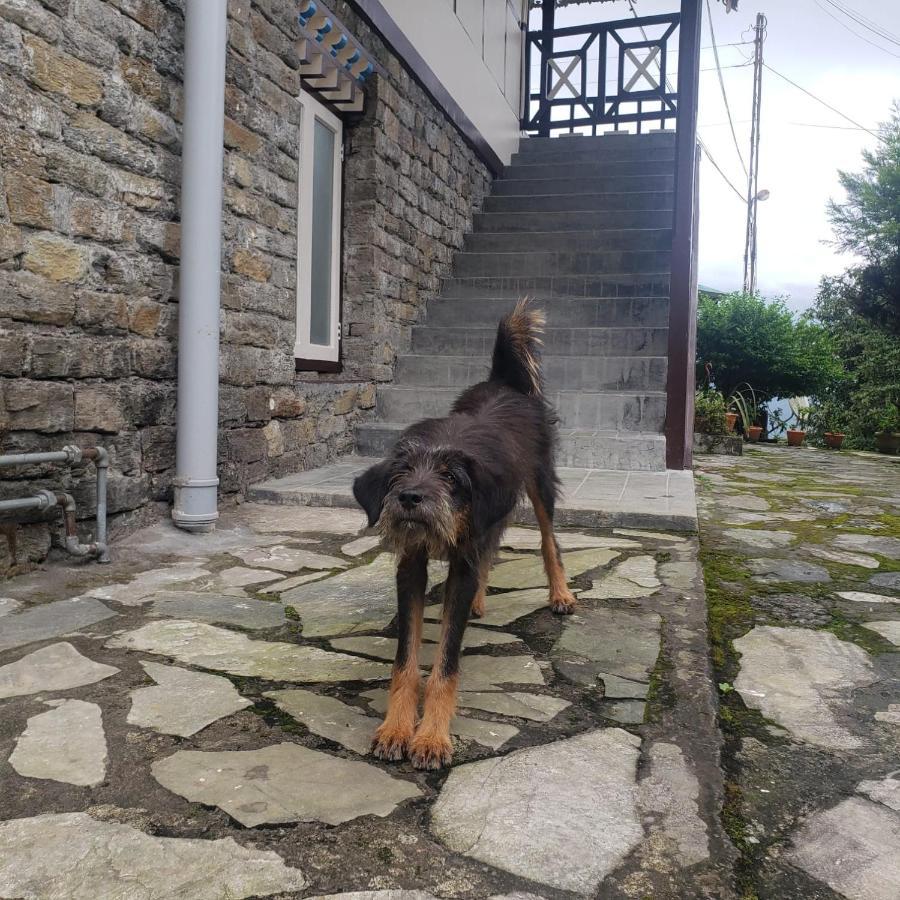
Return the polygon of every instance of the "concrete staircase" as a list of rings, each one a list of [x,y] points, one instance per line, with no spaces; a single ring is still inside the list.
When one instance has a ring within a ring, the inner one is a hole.
[[[530,295],[547,313],[544,368],[549,395],[561,418],[560,466],[596,469],[665,470],[666,358],[675,134],[658,132],[645,135],[525,139],[501,179],[496,180],[438,298],[428,305],[423,323],[413,328],[411,352],[398,358],[394,383],[378,388],[376,420],[357,429],[357,448],[362,456],[383,456],[406,426],[420,418],[445,414],[461,389],[486,377],[497,322],[521,296]]]
[[[495,184],[438,298],[429,303],[423,323],[413,328],[411,351],[398,357],[395,382],[378,388],[376,420],[358,427],[356,455],[342,458],[329,465],[256,484],[247,494],[253,501],[304,506],[354,506],[352,479],[389,450],[403,428],[422,417],[445,414],[461,389],[486,377],[498,319],[523,295],[533,296],[547,312],[544,365],[549,394],[561,417],[561,441],[557,461],[563,494],[555,512],[558,525],[696,530],[696,502],[691,471],[666,471],[663,430],[666,408],[667,337],[675,135],[658,133],[524,140],[505,173]],[[532,508],[522,503],[513,516],[516,522],[534,524]]]

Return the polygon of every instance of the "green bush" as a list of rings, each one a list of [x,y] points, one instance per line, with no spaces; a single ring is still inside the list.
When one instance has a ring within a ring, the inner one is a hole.
[[[762,398],[816,395],[827,387],[840,373],[840,366],[825,328],[807,317],[795,317],[781,299],[768,301],[759,296],[739,292],[719,297],[701,295],[698,307],[697,352],[697,383],[703,383],[707,366],[711,366],[711,380],[725,396],[730,396],[741,383],[749,383]]]
[[[717,435],[727,433],[726,407],[724,397],[720,392],[712,390],[697,391],[695,398],[695,431],[700,433]]]
[[[818,399],[827,410],[842,410],[847,447],[871,450],[875,445],[874,435],[879,431],[900,429],[900,106],[895,105],[890,118],[881,128],[881,139],[874,151],[863,152],[863,170],[859,173],[838,173],[847,196],[845,202],[829,204],[829,215],[839,248],[856,256],[861,261],[839,276],[822,280],[811,318],[826,329],[843,367],[843,376],[834,380]]]

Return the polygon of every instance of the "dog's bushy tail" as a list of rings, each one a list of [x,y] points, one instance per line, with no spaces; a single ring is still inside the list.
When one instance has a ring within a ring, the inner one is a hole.
[[[514,310],[500,321],[493,351],[490,380],[501,383],[525,395],[539,397],[543,396],[543,380],[540,362],[540,350],[545,320],[543,311],[529,308],[529,298],[524,298],[518,302]]]

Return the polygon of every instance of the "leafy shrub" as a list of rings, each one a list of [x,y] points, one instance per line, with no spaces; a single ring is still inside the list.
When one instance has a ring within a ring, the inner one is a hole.
[[[741,383],[751,383],[761,397],[815,395],[825,388],[841,371],[826,329],[807,317],[795,317],[781,299],[768,301],[759,296],[739,292],[719,297],[701,295],[698,307],[697,350],[698,381],[702,381],[706,365],[710,364],[714,386],[729,397]]]
[[[726,407],[724,398],[720,392],[712,390],[697,391],[695,398],[695,432],[718,435],[727,433]]]

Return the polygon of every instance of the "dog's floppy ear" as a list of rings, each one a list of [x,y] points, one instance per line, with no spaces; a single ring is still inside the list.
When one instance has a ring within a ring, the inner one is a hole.
[[[511,481],[509,472],[495,471],[476,458],[467,457],[467,468],[472,483],[471,500],[471,514],[473,529],[479,534],[483,534],[502,520],[512,511],[518,498],[515,488]]]
[[[354,480],[353,487],[353,494],[356,500],[366,513],[368,518],[368,526],[373,527],[380,517],[384,500],[389,490],[390,474],[390,462],[386,460],[372,466]]]

